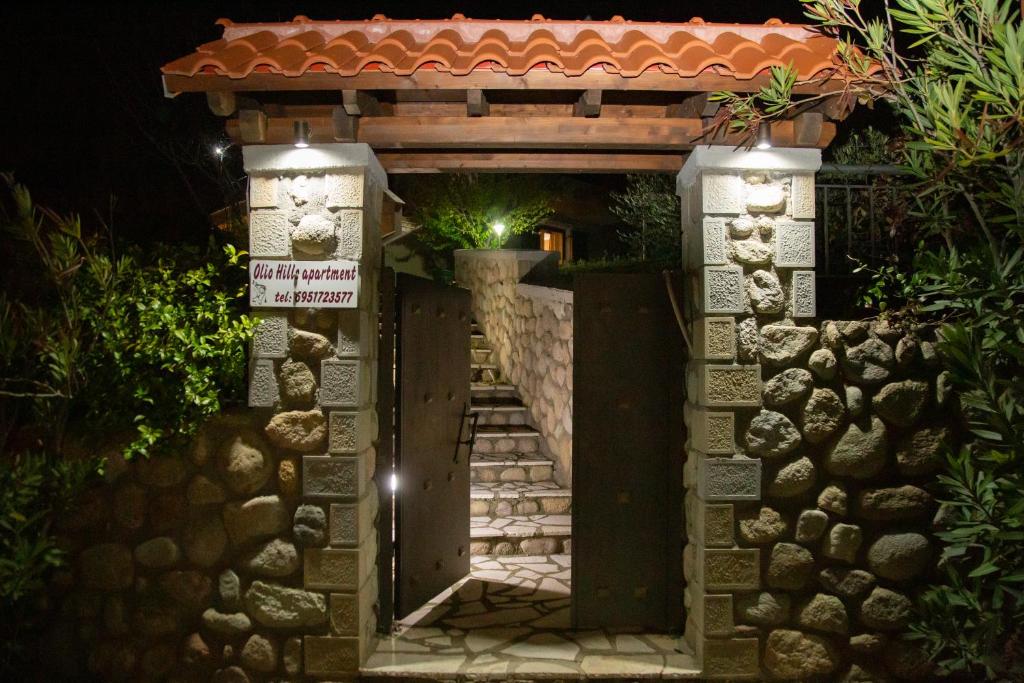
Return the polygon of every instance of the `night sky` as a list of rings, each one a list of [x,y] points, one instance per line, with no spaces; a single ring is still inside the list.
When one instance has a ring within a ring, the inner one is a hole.
[[[535,13],[558,19],[589,18],[602,21],[618,13],[632,20],[682,21],[698,15],[707,21],[762,22],[770,16],[797,23],[802,20],[799,0],[731,0],[717,3],[681,2],[644,3],[578,2],[396,2],[346,3],[336,2],[274,3],[215,1],[199,3],[142,0],[129,4],[93,4],[71,7],[65,4],[10,2],[0,11],[5,48],[0,156],[0,171],[10,171],[32,191],[37,201],[61,211],[78,211],[87,224],[111,223],[115,236],[123,240],[201,240],[210,231],[204,215],[223,204],[222,170],[209,151],[221,132],[221,122],[208,111],[203,95],[183,95],[172,100],[163,97],[159,74],[160,65],[191,52],[197,45],[221,36],[215,20],[224,16],[235,21],[286,21],[301,13],[315,19],[365,19],[379,12],[394,18],[444,18],[458,12],[474,18],[526,19]],[[229,159],[223,172],[228,179],[240,175],[237,159]]]

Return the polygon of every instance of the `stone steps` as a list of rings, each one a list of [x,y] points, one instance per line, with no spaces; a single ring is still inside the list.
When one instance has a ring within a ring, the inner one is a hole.
[[[547,555],[571,552],[571,517],[567,515],[513,515],[501,518],[479,517],[471,517],[471,555]]]
[[[504,482],[508,481],[537,482],[552,480],[554,462],[542,457],[516,453],[510,454],[488,454],[472,453],[470,460],[470,477],[472,482]]]
[[[556,482],[550,480],[537,482],[479,482],[471,483],[471,515],[476,516],[505,517],[511,515],[554,514],[568,514],[571,510],[572,495],[570,490],[561,488]]]
[[[541,435],[529,422],[530,416],[515,387],[505,379],[497,362],[496,355],[475,321],[471,339],[471,412],[478,416],[476,440],[470,460],[471,495],[471,554],[476,555],[546,555],[571,552],[571,491],[560,487],[554,480],[554,463],[541,453]]]

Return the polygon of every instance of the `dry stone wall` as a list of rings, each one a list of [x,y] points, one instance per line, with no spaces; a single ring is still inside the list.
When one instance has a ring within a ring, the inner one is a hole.
[[[558,256],[542,251],[485,250],[460,250],[455,253],[456,281],[471,291],[474,315],[496,352],[497,361],[504,375],[515,385],[530,413],[533,424],[542,435],[542,450],[555,462],[554,479],[566,487],[571,481],[572,453],[572,410],[573,312],[572,292],[539,286],[520,284],[520,280],[539,263],[547,265]]]
[[[761,501],[735,504],[737,547],[761,549],[761,570],[756,589],[733,595],[733,616],[736,629],[756,629],[764,639],[763,666],[766,677],[787,680],[922,680],[930,671],[920,651],[898,638],[911,618],[914,594],[936,564],[937,552],[929,532],[938,507],[927,489],[941,465],[940,446],[951,439],[952,406],[928,330],[900,331],[882,323],[827,321],[818,326],[794,326],[781,333],[777,325],[762,325],[749,351],[773,362],[763,364],[763,407],[737,413],[737,453],[761,460],[763,469]]]

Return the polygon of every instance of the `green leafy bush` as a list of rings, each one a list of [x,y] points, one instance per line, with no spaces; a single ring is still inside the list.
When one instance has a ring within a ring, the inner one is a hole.
[[[34,621],[42,612],[37,600],[45,591],[51,570],[63,564],[64,555],[50,529],[55,515],[67,513],[72,507],[77,495],[92,479],[94,467],[90,461],[71,461],[39,453],[27,453],[11,458],[0,471],[0,605],[4,618],[0,632],[3,636],[0,646],[0,672],[10,671],[23,653],[24,641],[23,634],[32,630],[36,625]]]
[[[45,424],[47,450],[60,452],[65,431],[94,440],[125,439],[124,454],[129,457],[173,450],[225,404],[242,400],[245,391],[245,348],[254,324],[244,313],[244,252],[211,244],[205,249],[159,246],[146,255],[136,250],[118,257],[98,240],[84,238],[77,217],[61,217],[33,205],[26,189],[12,184],[13,211],[5,217],[5,232],[25,254],[29,287],[0,296],[0,412],[10,433],[14,428],[23,433]]]

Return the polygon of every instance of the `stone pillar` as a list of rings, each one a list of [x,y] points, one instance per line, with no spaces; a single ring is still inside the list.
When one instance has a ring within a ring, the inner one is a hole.
[[[702,146],[692,152],[676,180],[682,204],[683,264],[688,273],[686,311],[693,348],[687,371],[687,461],[685,469],[688,544],[683,555],[688,615],[685,638],[696,653],[705,677],[721,679],[758,678],[760,671],[758,629],[734,625],[734,601],[738,594],[760,589],[761,549],[739,547],[735,533],[739,509],[759,502],[762,494],[762,462],[738,441],[761,406],[762,361],[761,328],[769,324],[777,328],[791,327],[815,315],[814,274],[814,172],[820,167],[820,151],[808,149],[736,150],[730,147]]]
[[[386,175],[367,144],[324,144],[301,149],[288,145],[249,146],[244,149],[245,170],[250,176],[249,196],[250,254],[253,259],[327,260],[340,259],[358,261],[360,280],[356,309],[271,308],[253,311],[260,318],[253,341],[249,404],[264,417],[268,439],[300,470],[301,501],[294,513],[294,534],[303,547],[303,590],[278,586],[279,612],[294,612],[303,629],[301,660],[307,677],[353,680],[372,647],[376,624],[374,606],[377,601],[375,524],[378,496],[372,477],[375,467],[378,286],[381,254],[380,223]]]

